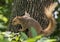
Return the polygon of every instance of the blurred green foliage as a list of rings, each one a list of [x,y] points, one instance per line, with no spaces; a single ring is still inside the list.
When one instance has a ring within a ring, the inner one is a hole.
[[[11,8],[12,0],[0,0],[0,31],[5,31],[7,28],[7,26],[9,22],[8,20],[9,20],[11,12]]]
[[[25,39],[20,37],[22,36],[18,33],[5,32],[0,32],[0,42],[55,42],[57,40],[55,39],[49,39],[45,37],[44,37],[41,35],[37,36],[33,38],[29,38],[25,40],[23,40]],[[24,34],[23,34],[21,35],[26,35]]]

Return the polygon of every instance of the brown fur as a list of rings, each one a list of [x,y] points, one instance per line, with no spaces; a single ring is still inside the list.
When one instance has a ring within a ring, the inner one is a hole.
[[[25,16],[17,16],[13,19],[12,24],[12,25],[16,25],[20,24],[22,27],[23,28],[18,31],[24,31],[29,28],[34,27],[39,35],[42,29],[39,23],[39,22],[32,18],[28,16],[24,15]],[[40,28],[40,29],[39,30],[39,28]]]
[[[17,16],[13,19],[12,24],[12,25],[16,25],[20,24],[22,27],[23,28],[18,30],[21,31],[26,31],[28,28],[29,30],[27,35],[30,37],[32,37],[30,29],[31,27],[35,28],[36,31],[38,35],[41,34],[42,30],[41,26],[40,26],[39,22],[32,18],[26,15],[22,16]],[[40,28],[40,29],[39,30],[39,28]]]

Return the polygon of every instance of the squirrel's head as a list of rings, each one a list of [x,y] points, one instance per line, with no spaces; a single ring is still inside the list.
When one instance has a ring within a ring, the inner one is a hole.
[[[12,21],[12,25],[16,25],[24,23],[27,21],[29,21],[27,20],[31,17],[30,16],[26,11],[24,16],[16,16]]]
[[[12,25],[16,25],[21,24],[22,17],[18,16],[16,16],[12,21]]]

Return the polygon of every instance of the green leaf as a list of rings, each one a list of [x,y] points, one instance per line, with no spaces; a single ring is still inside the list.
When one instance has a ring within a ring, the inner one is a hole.
[[[37,33],[35,29],[33,28],[35,27],[31,27],[30,30],[32,34],[32,37],[36,37],[37,35]]]
[[[20,36],[21,34],[21,39],[25,40],[29,38],[28,37],[24,32],[21,32]]]
[[[0,40],[3,40],[3,35],[0,35]]]
[[[35,42],[39,39],[43,37],[43,35],[38,35],[40,36],[37,36],[33,38],[27,39],[26,42]]]
[[[50,39],[46,40],[46,42],[54,42],[58,40],[55,39]]]
[[[8,0],[4,0],[7,2],[5,3],[9,3],[9,1]]]
[[[0,24],[0,28],[6,28],[6,26],[4,26],[1,22]]]
[[[4,23],[7,23],[8,20],[5,16],[1,15],[0,14],[0,18],[3,22],[4,20]]]
[[[6,17],[3,17],[2,19],[6,24],[8,20]]]
[[[4,8],[0,6],[0,9]]]

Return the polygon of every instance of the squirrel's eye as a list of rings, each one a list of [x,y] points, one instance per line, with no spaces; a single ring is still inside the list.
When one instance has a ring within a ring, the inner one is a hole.
[[[17,22],[15,21],[14,21],[12,22]]]

